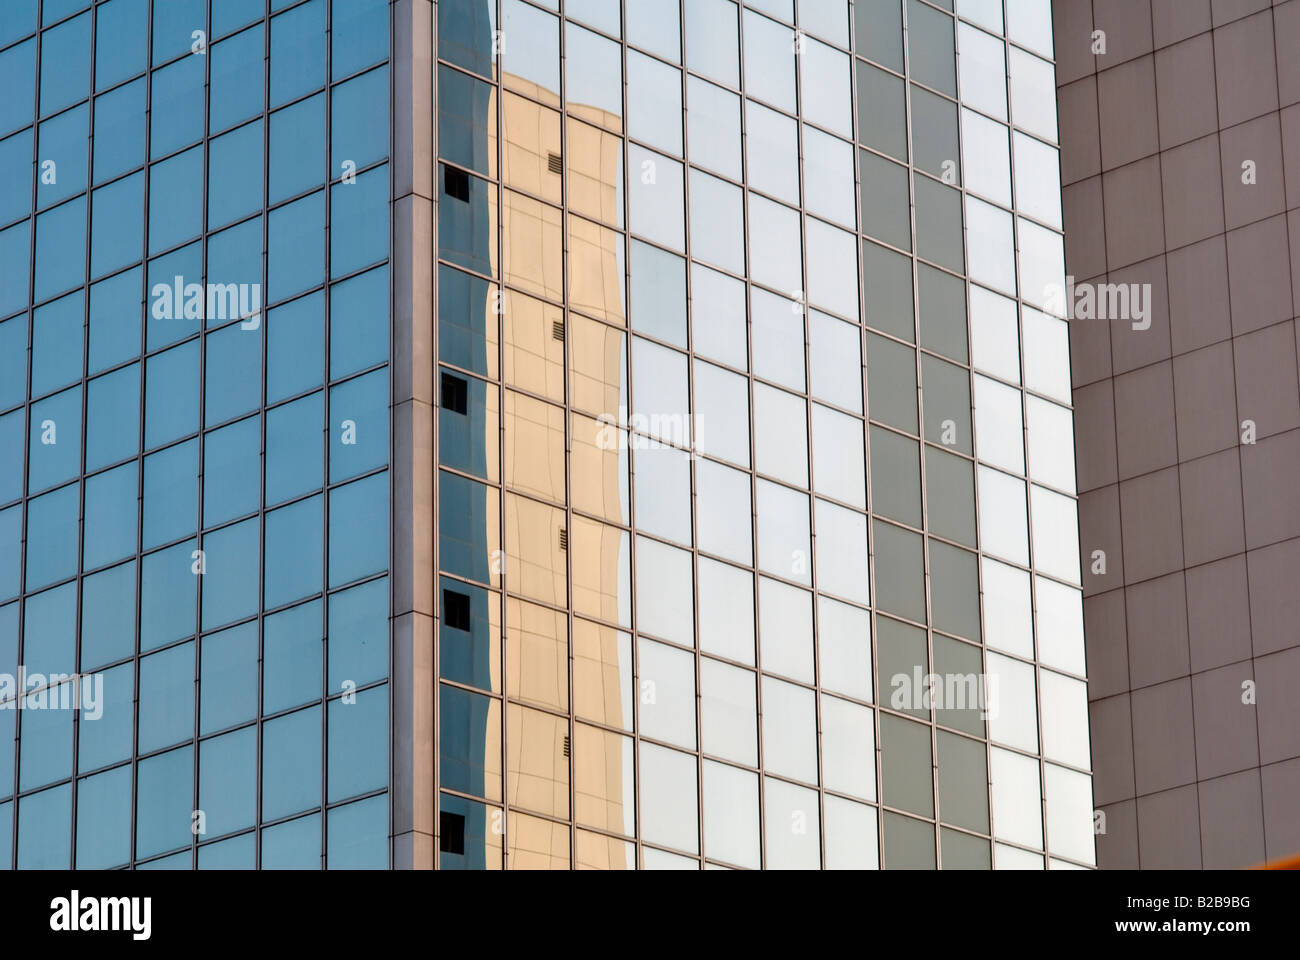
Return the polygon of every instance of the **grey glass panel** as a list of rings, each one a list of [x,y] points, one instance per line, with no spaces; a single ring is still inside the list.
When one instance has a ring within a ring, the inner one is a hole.
[[[924,264],[918,264],[918,277],[920,345],[964,364],[968,361],[965,284],[961,279]]]
[[[962,222],[962,197],[960,192],[922,176],[914,176],[916,212],[916,248],[918,255],[957,272],[963,272],[965,263]]]
[[[866,322],[870,326],[911,342],[915,341],[915,327],[912,272],[913,260],[877,244],[863,242],[863,260]]]
[[[985,746],[981,743],[941,731],[937,733],[939,813],[943,822],[981,832],[987,832],[989,828],[987,783],[988,779]],[[945,867],[949,866],[945,856]]]
[[[914,85],[911,90],[913,160],[917,167],[942,179],[945,183],[959,185],[961,181],[961,161],[958,144],[957,119],[957,108],[955,104]]]
[[[911,207],[907,168],[891,162],[863,149],[860,153],[861,198],[864,231],[872,236],[905,250],[911,250]]]
[[[925,406],[925,440],[970,455],[972,451],[970,379],[966,370],[934,357],[922,354],[922,382]]]
[[[979,647],[936,634],[933,639],[935,673],[942,682],[943,696],[935,701],[935,717],[938,724],[960,730],[981,737],[985,735],[984,711],[991,705],[985,698],[981,651]],[[983,750],[981,746],[981,762],[983,757]]]
[[[634,330],[671,343],[685,349],[687,342],[685,261],[681,258],[655,247],[633,240],[630,247],[631,277],[630,305],[632,326]]]
[[[989,870],[991,863],[989,841],[944,827],[940,829],[942,862],[944,870]]]
[[[857,85],[858,139],[865,145],[904,161],[908,159],[905,90],[903,81],[883,71],[865,64],[859,64]]]
[[[873,508],[875,512],[919,528],[921,524],[921,486],[918,442],[873,425],[870,431],[872,487],[874,496]]]
[[[876,603],[880,609],[920,622],[925,622],[926,612],[923,555],[921,537],[883,522],[875,521],[873,525],[876,560]]]
[[[867,356],[868,412],[871,418],[914,433],[918,431],[915,351],[879,336],[867,333]]]
[[[927,518],[930,531],[939,536],[975,547],[974,479],[972,463],[927,445],[925,451],[927,498]]]
[[[887,805],[932,817],[934,812],[930,727],[890,715],[882,715],[880,719],[882,799]]]
[[[950,96],[956,97],[956,61],[953,36],[953,19],[916,0],[908,0],[909,71],[913,78]]]
[[[901,73],[904,69],[902,25],[902,6],[900,0],[861,0],[855,4],[854,16],[855,26],[855,48],[857,53]]]
[[[935,629],[978,641],[980,637],[980,614],[978,565],[976,555],[940,542],[930,541],[931,612],[932,623]]]

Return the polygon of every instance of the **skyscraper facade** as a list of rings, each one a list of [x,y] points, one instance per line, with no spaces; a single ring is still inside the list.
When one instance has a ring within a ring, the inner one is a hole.
[[[550,868],[1070,868],[1095,864],[1057,132],[1050,0],[557,0],[106,0],[25,0],[0,13],[0,79],[20,93],[0,109],[0,670],[46,678],[10,687],[13,750],[0,750],[0,837],[14,866]],[[81,710],[49,709],[62,687],[76,687]]]
[[[1300,395],[1294,318],[1300,294],[1300,2],[1056,1],[1055,8],[1068,270],[1080,286],[1143,303],[1142,312],[1077,318],[1071,324],[1091,715],[1100,866],[1128,868],[1236,868],[1292,856],[1300,850],[1295,798],[1300,792],[1300,735],[1292,691],[1300,678],[1300,613],[1295,585],[1300,562]]]
[[[202,0],[17,0],[0,14],[0,471],[0,671],[9,679],[0,698],[0,863],[20,867],[296,867],[388,865],[389,487],[389,5],[361,0],[206,2]]]

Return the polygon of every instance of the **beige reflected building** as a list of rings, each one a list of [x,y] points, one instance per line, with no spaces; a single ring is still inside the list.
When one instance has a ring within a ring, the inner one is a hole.
[[[612,229],[623,222],[621,121],[603,110],[569,107],[566,157],[555,93],[507,73],[500,117],[501,141],[496,137],[497,87],[489,94],[485,123],[489,174],[501,170],[500,189],[489,188],[480,209],[490,276],[503,282],[484,285],[482,372],[502,385],[484,384],[477,441],[483,480],[502,487],[481,486],[475,546],[490,558],[490,584],[504,590],[504,632],[494,592],[488,601],[487,645],[473,655],[489,657],[488,688],[505,696],[504,716],[496,698],[478,718],[474,744],[486,776],[483,795],[504,805],[491,811],[481,838],[483,866],[519,869],[629,869],[635,867],[633,741],[622,732],[632,727],[630,635],[614,626],[628,623],[630,573],[628,443],[614,424],[625,402],[626,263],[623,236]]]

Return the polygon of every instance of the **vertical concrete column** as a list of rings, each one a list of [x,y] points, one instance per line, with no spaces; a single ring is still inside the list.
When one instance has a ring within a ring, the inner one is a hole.
[[[392,426],[391,557],[391,826],[392,864],[395,869],[433,869],[436,855],[434,699],[435,689],[435,514],[434,305],[435,301],[434,246],[435,200],[433,178],[434,30],[436,7],[432,0],[392,0],[392,358],[390,422]]]

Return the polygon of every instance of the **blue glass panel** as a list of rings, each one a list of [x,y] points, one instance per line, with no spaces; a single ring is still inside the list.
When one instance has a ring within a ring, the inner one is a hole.
[[[326,160],[324,139],[325,121],[325,95],[322,93],[272,114],[270,119],[269,168],[269,202],[276,203],[323,183],[326,178]]]
[[[137,863],[135,869],[140,870],[192,870],[192,854],[188,849],[175,854],[144,863]]]
[[[324,0],[311,1],[271,19],[271,105],[275,106],[308,93],[325,85],[325,18],[326,10]]]
[[[332,52],[331,63],[332,79],[336,80],[388,57],[389,21],[387,0],[333,0],[331,29],[332,37]]]
[[[204,453],[204,525],[210,527],[257,511],[260,495],[260,418],[255,416],[206,435]]]
[[[187,56],[177,62],[153,72],[151,76],[150,151],[151,159],[160,158],[203,137],[205,61],[203,56]]]
[[[499,686],[495,680],[498,669],[494,664],[493,645],[499,643],[499,595],[482,588],[447,578],[440,578],[439,601],[442,609],[441,640],[439,655],[439,674],[442,678],[489,691]],[[466,630],[452,624],[447,615],[447,598],[449,592],[469,598],[469,628]]]
[[[8,409],[25,401],[27,389],[27,372],[28,320],[24,315],[0,323],[0,409]]]
[[[71,785],[65,784],[48,790],[22,798],[19,802],[17,868],[22,869],[67,869],[70,865],[71,843]]]
[[[95,104],[93,155],[94,182],[102,182],[141,165],[145,158],[146,80],[142,78],[97,97]]]
[[[75,669],[76,625],[76,583],[69,583],[51,590],[28,596],[24,603],[24,641],[22,653],[23,663],[29,674],[71,674]]]
[[[485,3],[480,0],[445,0],[437,5],[438,22],[436,34],[439,47],[438,52],[440,57],[472,71],[489,80],[493,80],[495,21],[496,3]]]
[[[136,820],[136,856],[143,858],[190,843],[193,805],[193,746],[186,747],[140,761],[137,777]]]
[[[30,221],[24,221],[0,232],[0,262],[7,264],[7,269],[0,272],[0,315],[5,315],[24,308],[28,302],[30,262]],[[25,390],[25,376],[22,384]]]
[[[262,815],[264,819],[274,819],[318,806],[321,801],[321,717],[319,705],[263,723],[262,761]]]
[[[84,249],[86,233],[86,198],[82,196],[38,215],[36,222],[35,262],[33,292],[34,300],[41,301],[85,282],[85,264]]]
[[[323,497],[317,496],[266,514],[265,579],[265,608],[274,608],[320,592],[323,578]]]
[[[100,6],[96,12],[95,89],[103,89],[144,71],[147,65],[148,47],[148,0],[112,0]]]
[[[142,311],[142,268],[138,267],[92,285],[90,289],[89,333],[89,373],[93,374],[140,354],[140,326]]]
[[[324,279],[324,192],[321,191],[270,212],[268,239],[268,277],[269,289],[266,299],[270,304],[322,283]]]
[[[17,410],[0,418],[0,504],[8,503],[17,499],[23,494],[23,467],[25,432],[25,420],[24,411]]]
[[[219,132],[242,120],[262,113],[264,106],[264,73],[265,53],[264,28],[259,25],[213,45],[210,50],[210,102],[209,131]]]
[[[206,21],[206,0],[169,0],[169,3],[153,3],[153,58],[155,62],[160,62],[191,50],[193,41],[191,32],[204,29]],[[194,57],[201,61],[203,57]]]
[[[29,491],[39,491],[76,476],[80,471],[81,387],[74,387],[32,405],[30,409],[29,438]]]
[[[141,172],[95,190],[92,200],[91,277],[99,277],[143,258],[143,204],[144,174]]]
[[[0,600],[6,600],[19,594],[22,559],[22,519],[23,511],[20,504],[0,512]]]
[[[199,343],[192,341],[149,358],[146,365],[145,430],[145,447],[150,449],[198,431]]]
[[[32,39],[12,47],[0,54],[0,89],[7,91],[7,96],[0,98],[0,133],[7,133],[13,129],[31,124],[36,80],[35,58],[36,50],[36,40]]]
[[[263,713],[273,713],[319,699],[321,695],[322,629],[322,603],[316,600],[267,617],[264,622],[263,639]]]
[[[135,553],[138,498],[138,468],[134,461],[85,480],[85,507],[83,559],[83,569],[93,569]]]
[[[235,837],[200,847],[198,851],[198,870],[211,869],[252,870],[256,864],[256,836],[253,832]]]
[[[81,671],[85,672],[131,655],[135,648],[136,564],[134,560],[84,578],[82,583]]]
[[[19,38],[36,31],[38,0],[8,0],[10,1],[0,6],[0,47],[6,46]],[[8,863],[7,859],[0,858],[0,862]]]
[[[262,869],[320,869],[320,814],[315,814],[266,829],[262,833]]]
[[[389,92],[388,67],[382,67],[340,85],[332,91],[331,156],[330,177],[337,180],[344,172],[343,163],[349,161],[360,169],[387,156],[389,151]]]
[[[91,0],[44,0],[41,19],[43,25],[49,25],[90,6]]]
[[[247,292],[242,291],[238,312],[230,310],[231,304],[228,297],[221,312],[230,320],[237,316],[243,319],[261,307],[262,255],[262,219],[258,217],[213,235],[208,239],[208,282],[218,284],[248,284]],[[220,325],[222,319],[208,316],[208,325]],[[260,318],[250,318],[250,322],[260,322]]]
[[[237,620],[256,612],[258,603],[260,538],[259,521],[255,518],[204,536],[203,546],[206,556],[206,572],[202,578],[202,627],[205,631]]]
[[[149,222],[149,254],[164,250],[199,234],[202,228],[203,202],[203,154],[201,146],[190,150],[154,165],[150,169]]]
[[[16,602],[0,607],[0,671],[10,674],[16,674],[18,659],[18,620],[19,606]],[[11,785],[5,785],[0,775],[0,795],[8,795],[11,791]],[[0,694],[0,699],[7,701],[14,699],[17,695],[17,690]],[[10,751],[0,749],[0,765]],[[0,729],[0,742],[4,741],[4,730]]]
[[[140,645],[141,651],[146,651],[194,633],[197,577],[193,572],[195,541],[191,540],[145,557],[143,561],[141,590]]]
[[[387,734],[388,712],[387,685],[357,693],[353,704],[337,698],[328,704],[328,801],[332,803],[386,786],[387,778],[388,738]]]
[[[28,129],[0,141],[0,225],[30,213],[33,177],[32,152],[32,131]]]
[[[386,258],[388,254],[388,169],[386,165],[358,176],[354,184],[340,183],[331,188],[331,276],[341,276]]]
[[[90,40],[91,18],[88,13],[44,32],[42,39],[40,107],[42,116],[47,116],[88,96],[90,84]]]
[[[207,636],[202,639],[200,697],[200,733],[205,734],[234,726],[256,717],[257,708],[258,630],[256,621]]]
[[[100,712],[97,718],[93,711],[87,713],[78,728],[78,766],[81,771],[90,771],[131,757],[134,725],[134,664],[127,663],[103,672],[102,688],[97,691]]]
[[[224,0],[213,5],[211,15],[212,37],[219,37],[232,29],[244,26],[254,20],[261,19],[265,13],[265,0]]]
[[[387,473],[382,473],[331,491],[329,511],[329,586],[333,588],[366,576],[384,571],[388,565],[389,494]]]
[[[350,373],[387,361],[389,321],[388,302],[388,267],[383,266],[334,285],[330,291],[330,379],[337,379]]]
[[[218,836],[252,826],[256,818],[257,732],[255,727],[248,728],[203,742],[200,747],[199,780],[199,809],[205,813],[205,831],[199,839]]]
[[[79,484],[74,483],[28,502],[26,588],[32,590],[71,576],[76,572],[79,529],[78,517]]]
[[[329,693],[339,693],[347,683],[360,686],[388,676],[388,631],[389,599],[387,578],[380,579],[331,595],[329,602]]]
[[[52,688],[43,688],[29,693],[24,700],[20,742],[20,763],[19,790],[26,790],[40,787],[71,776],[72,770],[72,740],[74,710],[50,707],[51,703],[58,705],[60,698],[69,704],[73,684],[68,683]],[[46,682],[45,678],[33,676],[30,670],[26,681],[32,687]]]
[[[138,753],[145,753],[192,738],[194,732],[195,650],[193,640],[141,659],[138,728]]]
[[[77,842],[76,865],[77,869],[106,869],[126,864],[130,859],[131,815],[132,794],[131,767],[128,765],[79,781],[77,801]]]
[[[440,562],[444,570],[461,577],[487,584],[492,580],[484,533],[487,522],[486,506],[488,492],[483,484],[443,471],[439,476],[439,512]]]
[[[386,464],[389,456],[388,411],[389,397],[387,369],[382,369],[335,386],[330,392],[330,479],[332,483],[347,479]]]
[[[144,459],[144,512],[142,534],[142,548],[146,550],[194,533],[197,521],[198,441],[193,439],[158,452]]]
[[[210,228],[219,227],[253,212],[262,206],[263,188],[263,123],[258,120],[214,139],[209,144],[208,197],[208,220]]]
[[[261,403],[261,329],[245,330],[242,323],[233,323],[207,336],[205,407],[205,424],[214,425],[256,409]]]
[[[380,795],[330,810],[327,816],[327,863],[330,869],[386,869],[388,865],[388,796]]]
[[[190,298],[185,288],[202,280],[202,243],[196,242],[151,261],[148,265],[147,348],[151,351],[196,333],[206,305],[205,297]]]
[[[87,154],[89,147],[89,105],[83,105],[51,118],[40,124],[38,142],[38,170],[37,207],[44,208],[85,191],[87,172]]]
[[[322,487],[322,459],[324,436],[322,425],[323,413],[322,408],[323,394],[317,393],[267,412],[266,492],[265,501],[269,506]]]
[[[86,470],[94,470],[136,455],[139,448],[139,409],[140,369],[137,363],[92,380],[88,383],[86,458]]]
[[[483,758],[489,754],[488,729],[493,703],[489,698],[453,687],[443,685],[440,689],[439,721],[441,725],[439,738],[441,786],[477,796],[485,796],[486,776]]]
[[[271,311],[268,316],[268,344],[267,403],[274,403],[318,386],[322,383],[324,327],[324,294],[314,293]]]
[[[84,295],[79,291],[34,310],[31,391],[32,397],[39,397],[81,378],[82,372],[81,358],[84,330]]]

